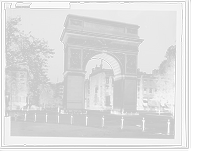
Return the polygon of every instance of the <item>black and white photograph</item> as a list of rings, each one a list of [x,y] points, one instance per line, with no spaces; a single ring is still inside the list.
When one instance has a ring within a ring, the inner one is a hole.
[[[2,2],[2,49],[2,105],[1,109],[2,127],[2,142],[1,147],[26,148],[49,147],[68,148],[72,147],[99,148],[103,147],[112,148],[154,148],[168,148],[179,147],[188,148],[188,90],[188,44],[188,34],[187,30],[188,16],[188,1],[180,2],[161,3],[158,1],[153,3],[147,2],[140,3],[122,2],[99,3],[85,2]]]

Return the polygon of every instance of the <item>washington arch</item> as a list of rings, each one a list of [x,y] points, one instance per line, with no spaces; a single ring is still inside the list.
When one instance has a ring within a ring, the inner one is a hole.
[[[74,15],[68,15],[65,21],[64,25],[64,29],[61,36],[61,40],[64,45],[64,91],[63,102],[64,108],[71,109],[85,109],[84,91],[85,71],[85,67],[91,58],[97,55],[101,55],[105,61],[109,61],[109,63],[112,67],[114,72],[114,82],[113,105],[113,109],[122,109],[133,112],[136,111],[137,105],[137,59],[139,50],[139,46],[143,40],[139,38],[138,33],[139,25],[128,24],[124,23],[86,17]]]

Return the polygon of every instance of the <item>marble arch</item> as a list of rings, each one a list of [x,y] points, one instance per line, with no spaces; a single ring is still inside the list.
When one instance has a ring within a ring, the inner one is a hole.
[[[143,40],[139,38],[138,33],[139,25],[128,24],[124,23],[86,17],[74,15],[68,15],[65,21],[64,26],[65,27],[61,36],[61,40],[64,45],[64,94],[63,99],[64,107],[68,109],[85,109],[84,96],[85,67],[89,60],[96,55],[100,55],[111,63],[114,69],[115,74],[114,88],[113,99],[114,103],[113,108],[116,109],[122,109],[133,112],[136,111],[137,105],[137,59],[139,51],[139,46]]]

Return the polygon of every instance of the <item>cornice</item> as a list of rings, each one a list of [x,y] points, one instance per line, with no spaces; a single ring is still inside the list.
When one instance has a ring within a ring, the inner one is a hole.
[[[144,40],[137,38],[133,38],[129,37],[119,36],[108,35],[97,33],[88,32],[80,31],[76,30],[64,29],[60,39],[63,43],[65,39],[66,34],[67,35],[76,35],[87,36],[100,38],[104,38],[123,41],[129,42],[133,42],[138,44],[138,45]]]

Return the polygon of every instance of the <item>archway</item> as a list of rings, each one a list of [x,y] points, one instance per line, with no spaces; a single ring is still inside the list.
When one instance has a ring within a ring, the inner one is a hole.
[[[64,107],[68,109],[85,109],[85,99],[84,95],[85,77],[85,67],[91,58],[98,55],[104,59],[109,62],[113,69],[114,74],[113,95],[113,109],[121,109],[129,111],[136,111],[137,105],[137,58],[139,50],[138,51],[139,46],[143,40],[139,39],[138,32],[139,26],[131,24],[103,20],[86,17],[72,15],[68,15],[65,22],[65,28],[62,34],[61,39],[64,45],[64,59],[65,63],[64,68],[64,94],[63,99]]]

